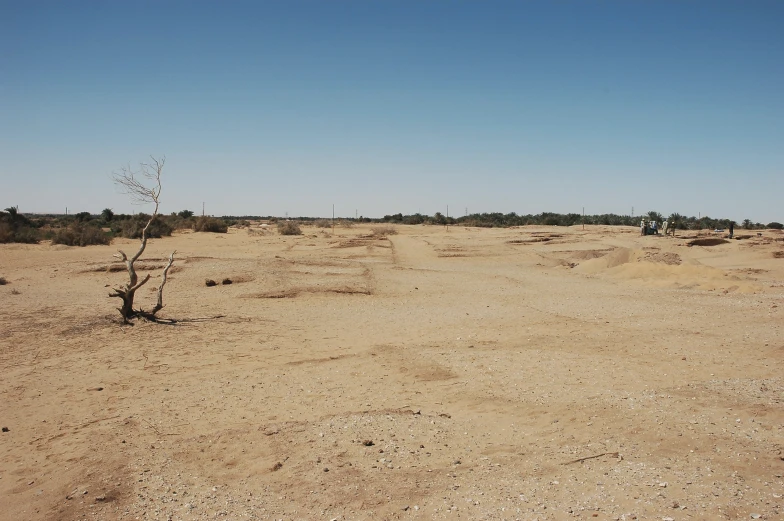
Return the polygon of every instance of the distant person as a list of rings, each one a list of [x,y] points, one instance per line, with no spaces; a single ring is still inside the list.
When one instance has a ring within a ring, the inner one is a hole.
[[[643,236],[645,235],[646,227],[646,223],[644,219],[641,220],[640,230],[641,232],[641,236]]]
[[[734,221],[731,221],[729,225],[729,238],[732,239],[734,234]]]
[[[669,221],[665,220],[662,226],[664,235],[667,236],[668,234],[668,222]]]
[[[657,226],[658,226],[657,221],[655,221],[655,220],[651,222],[651,230],[652,234],[654,234],[658,235],[658,231]]]

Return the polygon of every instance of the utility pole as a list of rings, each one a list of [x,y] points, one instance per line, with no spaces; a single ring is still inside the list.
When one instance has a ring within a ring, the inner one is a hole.
[[[334,236],[334,228],[335,224],[334,221],[335,219],[334,204],[332,206],[332,233]]]
[[[205,215],[205,202],[203,202],[202,215],[203,218]]]
[[[584,231],[585,227],[585,210],[583,205],[582,210],[582,228]]]

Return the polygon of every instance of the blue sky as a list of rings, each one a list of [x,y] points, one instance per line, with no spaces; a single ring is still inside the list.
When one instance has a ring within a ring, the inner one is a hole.
[[[751,2],[285,1],[273,2],[24,2],[0,0],[0,207],[19,205],[22,212],[100,211],[108,206],[118,212],[139,211],[111,184],[111,172],[152,155],[167,155],[162,211],[200,210],[203,200],[210,214],[298,215],[325,216],[329,214],[379,216],[390,213],[480,212],[569,212],[637,214],[650,210],[768,222],[784,218],[784,2]]]

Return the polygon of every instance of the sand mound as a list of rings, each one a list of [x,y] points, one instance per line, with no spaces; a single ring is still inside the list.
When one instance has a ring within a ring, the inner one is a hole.
[[[671,252],[656,252],[623,248],[615,251],[603,257],[589,260],[575,267],[574,271],[585,274],[605,276],[634,281],[650,287],[695,288],[712,291],[717,290],[726,291],[755,292],[761,289],[758,285],[733,275],[721,269],[704,265],[693,259],[683,261],[679,255]]]
[[[626,248],[620,248],[604,256],[588,260],[575,267],[575,271],[582,273],[591,274],[600,273],[612,268],[631,262],[637,261],[640,257],[644,255],[640,250],[634,250]]]

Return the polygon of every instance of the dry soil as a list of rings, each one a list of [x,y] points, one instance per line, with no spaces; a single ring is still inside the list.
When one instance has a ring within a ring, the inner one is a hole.
[[[123,239],[108,247],[74,248],[48,245],[0,245],[0,328],[0,520],[399,519],[784,519],[784,314],[784,235],[773,231],[712,246],[688,246],[695,234],[642,238],[634,228],[602,227],[488,229],[399,225],[396,235],[373,235],[371,226],[325,230],[305,226],[303,236],[283,237],[256,226],[223,234],[187,233],[152,241],[140,264],[154,276],[136,297],[140,307],[152,307],[164,257],[177,250],[161,316],[177,323],[122,325],[109,291],[126,277],[111,256],[116,248],[134,251],[137,243]]]

